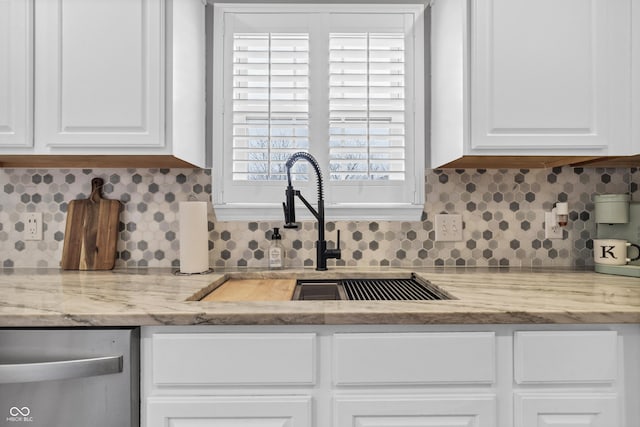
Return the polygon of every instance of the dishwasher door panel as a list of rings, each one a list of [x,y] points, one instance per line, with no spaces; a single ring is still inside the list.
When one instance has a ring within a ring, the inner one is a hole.
[[[124,427],[137,426],[139,422],[139,329],[72,329],[0,329],[0,427],[23,425],[34,427]]]

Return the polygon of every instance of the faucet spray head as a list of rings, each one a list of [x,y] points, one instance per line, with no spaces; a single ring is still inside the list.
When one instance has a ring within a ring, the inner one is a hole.
[[[285,192],[286,196],[286,202],[283,202],[283,208],[284,212],[285,222],[284,228],[289,229],[297,229],[298,227],[295,216],[295,191],[290,183],[287,187]]]

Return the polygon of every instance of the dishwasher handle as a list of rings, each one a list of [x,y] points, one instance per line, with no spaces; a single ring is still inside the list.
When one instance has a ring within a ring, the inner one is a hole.
[[[123,368],[123,355],[84,359],[66,360],[62,361],[16,364],[0,364],[0,384],[33,382],[59,380],[87,377],[118,373],[122,372]]]

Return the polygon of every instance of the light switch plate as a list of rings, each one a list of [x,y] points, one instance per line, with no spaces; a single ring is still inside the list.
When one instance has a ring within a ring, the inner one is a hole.
[[[463,232],[462,215],[458,214],[435,214],[435,241],[463,241]]]

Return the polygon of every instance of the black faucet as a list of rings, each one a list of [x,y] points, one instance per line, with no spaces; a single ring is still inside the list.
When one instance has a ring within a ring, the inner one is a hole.
[[[320,168],[316,159],[308,153],[304,152],[296,152],[289,157],[285,164],[286,168],[288,184],[285,192],[287,201],[283,203],[285,222],[284,228],[293,229],[298,229],[295,216],[295,196],[297,196],[315,217],[317,221],[318,235],[318,239],[316,242],[316,270],[321,271],[327,271],[327,259],[341,259],[340,240],[340,230],[337,231],[337,244],[335,249],[327,249],[327,243],[324,236],[325,232],[325,218],[324,207],[323,184]],[[316,211],[306,199],[301,195],[300,191],[293,188],[291,181],[291,169],[295,162],[300,159],[305,159],[311,164],[316,174],[318,190],[318,210]]]

